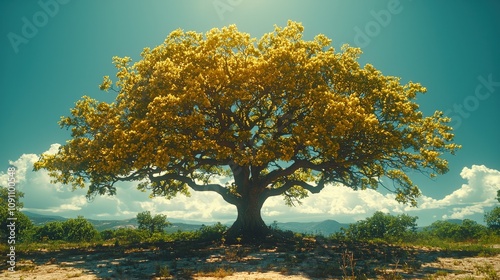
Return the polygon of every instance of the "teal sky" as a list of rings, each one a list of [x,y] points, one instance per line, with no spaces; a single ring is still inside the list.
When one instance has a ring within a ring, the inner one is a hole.
[[[337,196],[343,194],[348,198],[334,202],[342,208],[336,208],[331,199],[309,211],[290,210],[272,202],[263,214],[269,220],[289,220],[296,217],[330,218],[348,222],[368,216],[377,210],[418,215],[421,223],[426,224],[441,218],[468,218],[482,221],[483,212],[494,206],[493,191],[500,188],[500,128],[500,1],[441,1],[383,0],[372,1],[224,0],[155,0],[143,1],[121,0],[49,0],[31,1],[5,0],[0,2],[1,23],[0,64],[2,92],[0,96],[0,177],[5,174],[10,161],[19,165],[19,189],[25,192],[25,208],[30,211],[68,216],[84,215],[88,217],[117,218],[133,216],[142,209],[164,212],[169,216],[190,219],[232,220],[231,208],[215,208],[209,216],[192,214],[197,208],[182,200],[167,203],[154,200],[129,201],[141,194],[124,185],[123,197],[115,198],[111,209],[105,208],[106,197],[92,204],[81,201],[82,192],[71,193],[58,186],[51,186],[44,175],[31,172],[30,162],[54,143],[64,143],[70,135],[56,124],[61,115],[69,115],[69,110],[83,94],[105,101],[113,101],[113,94],[99,91],[98,87],[104,75],[114,76],[115,69],[111,62],[112,56],[129,56],[136,60],[144,47],[153,47],[161,43],[170,32],[177,28],[205,32],[212,28],[236,24],[238,29],[258,38],[278,25],[283,26],[289,19],[303,23],[307,40],[321,33],[331,38],[336,49],[345,43],[363,48],[360,64],[370,63],[387,75],[400,76],[403,82],[416,81],[427,87],[428,93],[418,97],[418,102],[426,115],[440,109],[453,118],[457,142],[464,147],[454,156],[449,156],[450,172],[432,180],[417,174],[411,175],[424,194],[420,210],[410,209],[392,204],[366,207],[366,211],[360,211],[354,197],[370,200],[363,194],[339,191]],[[69,200],[74,207],[59,207]],[[45,192],[46,204],[39,202]],[[57,190],[53,198],[50,190]]]

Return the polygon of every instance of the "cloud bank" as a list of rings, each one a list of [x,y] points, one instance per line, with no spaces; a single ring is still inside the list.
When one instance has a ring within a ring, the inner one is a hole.
[[[439,200],[423,195],[419,200],[419,208],[413,208],[397,203],[392,194],[383,194],[374,190],[355,191],[345,186],[328,186],[320,194],[312,194],[296,207],[287,207],[281,197],[273,197],[267,200],[262,209],[263,218],[268,222],[276,220],[282,222],[333,219],[343,222],[351,222],[371,216],[376,211],[398,214],[404,213],[420,217],[420,221],[427,221],[433,219],[460,219],[469,218],[476,214],[481,214],[489,207],[495,205],[496,192],[500,187],[500,171],[488,168],[482,164],[462,168],[460,175],[466,182],[451,193]],[[11,164],[17,168],[16,175],[18,190],[24,192],[24,210],[42,214],[59,215],[65,217],[75,217],[79,215],[94,219],[122,219],[134,217],[137,213],[147,210],[152,212],[165,214],[170,218],[198,221],[209,223],[217,221],[226,222],[234,221],[236,217],[236,208],[222,200],[218,194],[209,192],[192,192],[191,197],[179,196],[170,200],[160,197],[150,198],[148,193],[137,191],[135,183],[120,183],[116,196],[100,196],[89,202],[85,197],[86,189],[79,189],[72,191],[71,187],[59,184],[52,184],[47,172],[43,170],[36,172],[32,171],[34,163],[39,159],[36,154],[24,154]],[[4,185],[7,179],[7,172],[0,172],[0,185]],[[54,143],[47,152],[55,153],[60,145]]]

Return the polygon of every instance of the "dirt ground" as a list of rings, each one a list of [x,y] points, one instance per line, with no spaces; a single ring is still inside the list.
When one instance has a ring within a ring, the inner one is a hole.
[[[9,272],[4,264],[0,273],[0,279],[35,279],[40,280],[79,279],[200,279],[294,279],[345,279],[351,276],[365,276],[365,279],[500,279],[500,255],[483,257],[475,256],[469,252],[453,251],[444,251],[426,248],[404,248],[388,245],[364,244],[329,244],[313,241],[303,244],[287,244],[259,246],[217,246],[207,245],[193,246],[186,243],[171,243],[159,245],[140,246],[143,248],[104,246],[87,249],[67,249],[51,252],[44,250],[25,253],[17,263],[15,272]]]

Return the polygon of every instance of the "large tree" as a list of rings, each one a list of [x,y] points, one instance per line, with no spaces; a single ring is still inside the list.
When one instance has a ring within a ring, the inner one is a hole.
[[[116,102],[106,103],[84,96],[71,111],[71,116],[61,118],[60,125],[71,130],[72,138],[54,154],[42,154],[34,169],[47,169],[56,182],[71,184],[76,188],[88,186],[88,196],[115,194],[120,181],[138,181],[138,189],[151,191],[154,196],[174,197],[178,193],[188,195],[190,190],[216,192],[227,202],[236,206],[237,218],[230,231],[235,234],[261,235],[267,228],[261,216],[261,208],[268,197],[283,195],[286,204],[292,205],[312,193],[318,193],[326,186],[341,184],[357,189],[385,187],[394,192],[397,201],[414,205],[421,191],[406,174],[415,170],[432,175],[447,172],[447,162],[441,155],[456,150],[448,119],[439,111],[425,117],[415,100],[418,93],[423,93],[427,90],[418,83],[401,84],[399,78],[384,75],[370,64],[361,67],[357,61],[361,49],[345,46],[337,53],[326,36],[320,35],[309,41],[303,39],[303,25],[289,21],[286,27],[279,27],[257,39],[239,31],[234,25],[220,29],[212,29],[205,34],[175,30],[158,47],[144,49],[138,62],[132,64],[129,57],[114,57],[114,63],[118,69],[115,83],[107,75],[99,88],[116,92]],[[233,178],[226,184],[213,183],[216,176],[227,176]]]

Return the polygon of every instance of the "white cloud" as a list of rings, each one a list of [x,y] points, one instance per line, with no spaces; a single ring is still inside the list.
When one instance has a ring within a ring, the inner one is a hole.
[[[218,194],[207,192],[193,192],[191,197],[186,197],[182,195],[170,200],[161,197],[149,198],[149,193],[137,191],[135,182],[126,182],[117,184],[117,196],[99,196],[89,202],[86,198],[86,189],[79,189],[72,191],[70,186],[52,183],[47,171],[43,170],[33,172],[33,164],[38,160],[38,156],[34,154],[24,154],[18,159],[9,163],[16,167],[16,176],[18,190],[24,192],[25,196],[22,200],[24,204],[24,210],[44,214],[60,215],[66,217],[75,217],[81,214],[87,218],[102,219],[118,219],[134,217],[137,213],[147,210],[157,213],[163,213],[172,218],[205,221],[230,221],[235,219],[236,215],[235,207],[224,202]],[[55,154],[60,146],[54,143],[46,153]],[[8,175],[0,170],[0,182],[6,182]],[[222,180],[215,178],[216,182]]]
[[[500,188],[500,171],[492,169],[490,169],[483,165],[474,165],[470,168],[464,167],[459,175],[465,180],[467,180],[467,184],[462,184],[462,186],[442,199],[436,199],[424,196],[420,201],[420,209],[434,209],[455,206],[453,211],[458,213],[458,211],[465,214],[482,213],[478,209],[482,209],[494,205],[496,201],[496,193]],[[460,209],[475,209],[477,210],[462,210]],[[456,216],[461,216],[457,214]]]
[[[444,204],[477,203],[490,204],[494,202],[497,190],[500,189],[500,171],[496,170],[490,169],[483,165],[474,165],[470,168],[465,167],[460,174],[462,178],[467,180],[469,184],[463,184],[461,188],[455,191],[451,194],[447,196],[442,200]]]
[[[267,200],[263,207],[263,215],[270,216],[279,221],[295,221],[299,218],[309,220],[335,219],[341,221],[350,222],[370,216],[376,211],[393,212],[401,212],[403,206],[396,202],[391,194],[384,195],[374,190],[356,191],[348,187],[340,185],[335,186],[329,185],[318,194],[312,194],[307,198],[302,201],[302,205],[291,208],[285,205],[281,197],[274,197]]]
[[[460,175],[463,179],[467,180],[467,184],[463,184],[460,188],[456,190],[442,199],[437,201],[437,203],[446,206],[461,206],[459,207],[454,207],[447,214],[443,215],[444,219],[450,218],[459,219],[463,219],[479,213],[479,214],[484,213],[485,209],[496,204],[496,194],[499,189],[500,191],[500,171],[492,169],[490,169],[483,165],[474,165],[470,168],[464,167]]]
[[[296,207],[287,207],[281,197],[273,197],[267,200],[262,209],[263,218],[268,222],[275,220],[282,222],[289,221],[305,221],[333,219],[343,222],[351,222],[371,216],[376,211],[398,214],[403,213],[419,216],[427,216],[427,220],[435,220],[435,217],[463,219],[484,212],[485,208],[494,205],[496,192],[500,187],[500,171],[474,164],[471,168],[465,167],[459,175],[467,182],[440,200],[425,195],[419,198],[419,208],[413,208],[396,202],[393,194],[382,194],[374,190],[355,191],[345,186],[327,186],[320,194],[312,194]],[[137,191],[135,183],[129,182],[118,184],[117,196],[105,196],[97,197],[90,203],[85,198],[86,190],[80,189],[74,191],[68,186],[50,183],[51,179],[45,170],[36,172],[32,171],[33,165],[39,158],[33,154],[25,154],[11,164],[17,167],[16,175],[19,189],[25,193],[23,200],[26,210],[46,214],[55,214],[67,217],[83,216],[96,219],[118,219],[134,217],[137,213],[148,210],[154,213],[164,213],[170,218],[193,220],[204,222],[232,222],[236,217],[236,208],[223,200],[218,194],[211,192],[192,192],[191,198],[180,195],[170,200],[161,197],[149,198],[149,193]],[[60,146],[54,143],[47,152],[55,153]],[[0,171],[0,182],[5,182],[8,175]],[[216,178],[216,182],[225,182],[225,178]]]
[[[484,206],[479,204],[477,205],[473,205],[462,207],[454,207],[451,214],[446,214],[441,217],[444,219],[463,219],[478,213],[484,213]]]
[[[60,150],[58,149],[62,146],[58,143],[54,143],[53,145],[52,143],[48,151],[44,152],[45,154],[50,155],[54,155]]]
[[[94,202],[89,203],[86,198],[86,190],[80,189],[73,191],[70,186],[59,184],[52,184],[47,172],[43,170],[36,172],[33,171],[33,164],[38,160],[38,156],[34,154],[24,154],[17,160],[9,163],[16,167],[16,177],[18,190],[24,192],[25,196],[22,200],[24,204],[24,210],[45,214],[55,214],[67,217],[74,217],[78,215],[82,215],[88,218],[104,217],[115,218],[124,218],[140,209],[133,199],[141,198],[140,192],[136,190],[134,194],[127,195],[126,191],[122,192],[120,197],[97,197]],[[52,153],[56,152],[59,146],[57,143],[51,146],[48,152]],[[0,182],[5,182],[5,178],[6,174],[0,172]],[[124,188],[130,188],[129,184],[124,184]],[[142,196],[147,198],[147,194]],[[131,203],[124,203],[127,201]]]

